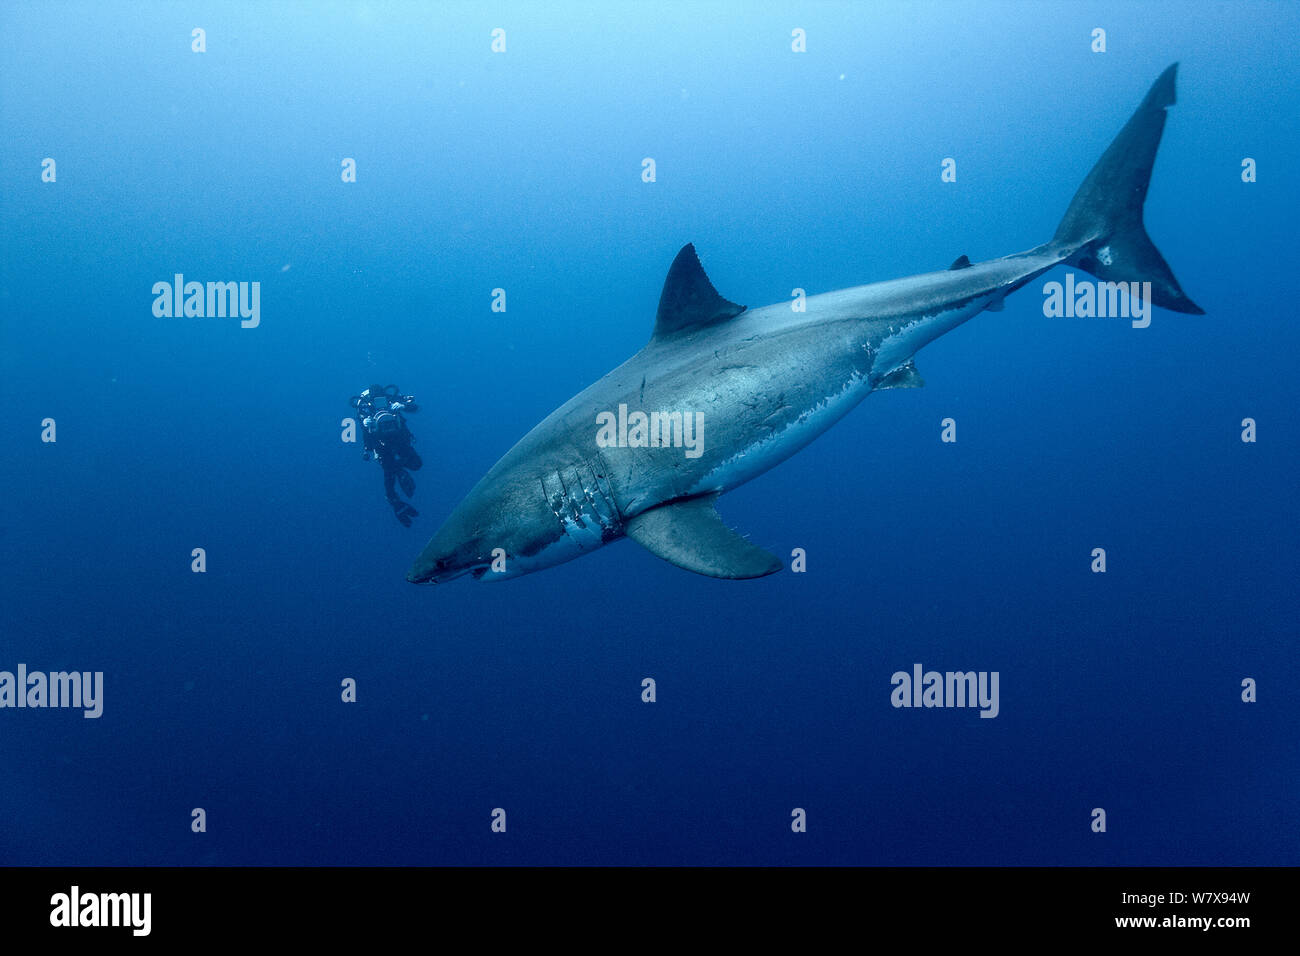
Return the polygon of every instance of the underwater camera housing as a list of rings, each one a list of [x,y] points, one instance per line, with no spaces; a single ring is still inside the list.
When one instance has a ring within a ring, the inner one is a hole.
[[[375,433],[382,435],[394,434],[400,430],[400,421],[395,413],[384,411],[375,416],[374,423],[374,429]]]

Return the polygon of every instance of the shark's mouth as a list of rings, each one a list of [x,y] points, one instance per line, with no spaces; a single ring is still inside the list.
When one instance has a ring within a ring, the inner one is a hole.
[[[430,570],[418,572],[414,571],[408,572],[407,579],[410,583],[426,585],[442,584],[454,580],[467,574],[471,575],[475,580],[481,579],[491,567],[489,562],[454,569],[442,568],[435,566]]]

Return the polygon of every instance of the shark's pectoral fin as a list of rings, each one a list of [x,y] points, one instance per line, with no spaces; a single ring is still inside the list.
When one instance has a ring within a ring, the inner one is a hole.
[[[765,576],[780,569],[781,563],[777,557],[758,547],[725,525],[714,507],[715,495],[663,504],[633,517],[626,525],[625,534],[657,556],[683,569],[707,576],[730,579],[744,579]]]
[[[877,390],[896,388],[916,388],[924,386],[924,382],[913,362],[909,361],[883,377],[874,387]]]

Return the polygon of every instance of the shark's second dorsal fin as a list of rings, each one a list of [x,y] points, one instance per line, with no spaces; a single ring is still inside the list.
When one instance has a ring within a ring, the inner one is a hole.
[[[655,555],[679,567],[702,575],[727,579],[746,579],[764,576],[781,569],[780,560],[727,527],[714,508],[715,495],[664,503],[628,520],[625,533]]]
[[[679,251],[670,268],[660,297],[653,338],[663,338],[684,330],[716,324],[732,318],[745,311],[746,307],[730,302],[719,295],[705,273],[692,244],[688,244]]]
[[[971,267],[972,264],[967,255],[963,254],[956,260],[952,264],[949,268],[949,271],[964,269]]]

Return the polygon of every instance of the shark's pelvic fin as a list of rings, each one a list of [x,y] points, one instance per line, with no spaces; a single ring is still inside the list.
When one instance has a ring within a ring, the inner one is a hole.
[[[915,366],[914,361],[910,360],[887,375],[874,386],[874,390],[879,390],[895,388],[914,388],[923,387],[925,383]]]
[[[955,260],[949,268],[949,271],[958,270],[970,267],[972,264],[967,255],[963,254],[959,258]]]
[[[671,265],[662,291],[652,338],[662,338],[685,330],[717,324],[739,315],[747,307],[730,302],[719,295],[703,270],[693,244],[687,244],[679,252]]]
[[[626,525],[626,535],[657,556],[683,569],[707,576],[729,579],[745,579],[765,576],[780,569],[782,563],[776,556],[758,547],[726,526],[714,508],[715,495],[666,503],[633,517]]]

